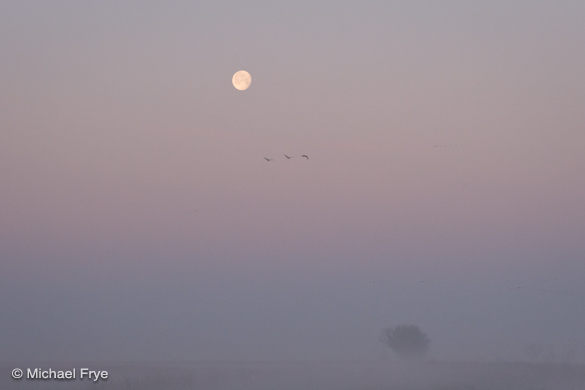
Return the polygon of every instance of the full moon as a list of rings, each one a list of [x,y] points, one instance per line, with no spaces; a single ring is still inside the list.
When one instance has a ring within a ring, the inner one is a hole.
[[[244,91],[244,90],[248,89],[252,81],[251,74],[244,70],[239,70],[233,75],[232,80],[233,87],[240,91]]]

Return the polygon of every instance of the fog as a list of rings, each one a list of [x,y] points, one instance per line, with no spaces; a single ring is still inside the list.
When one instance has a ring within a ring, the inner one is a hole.
[[[585,166],[585,5],[582,1],[442,2],[232,2],[1,2],[0,7],[0,249],[0,388],[77,387],[87,383],[9,379],[14,367],[72,368],[84,365],[111,369],[111,379],[102,388],[229,388],[582,389],[585,358],[585,182],[582,177]],[[384,328],[415,324],[430,338],[429,350],[416,361],[402,359],[380,339]],[[236,91],[229,82],[239,68],[251,72],[253,82],[247,91]]]

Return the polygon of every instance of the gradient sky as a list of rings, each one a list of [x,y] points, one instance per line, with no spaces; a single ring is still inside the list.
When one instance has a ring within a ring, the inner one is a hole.
[[[561,355],[567,345],[582,346],[585,361],[585,26],[584,1],[400,2],[305,1],[281,2],[15,1],[0,2],[0,307],[0,362],[21,359],[149,360],[196,359],[377,359],[384,353],[377,336],[382,327],[414,322],[430,335],[436,358],[517,358],[527,343],[551,343]],[[233,72],[246,68],[254,79],[249,91],[238,92],[230,85]],[[310,154],[311,160],[283,160],[282,154]]]

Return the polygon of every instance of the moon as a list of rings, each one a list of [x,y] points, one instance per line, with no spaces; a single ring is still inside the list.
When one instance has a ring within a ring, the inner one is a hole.
[[[232,83],[235,89],[242,91],[248,89],[251,84],[252,80],[250,73],[249,73],[245,70],[240,70],[235,73],[234,74],[232,78]]]

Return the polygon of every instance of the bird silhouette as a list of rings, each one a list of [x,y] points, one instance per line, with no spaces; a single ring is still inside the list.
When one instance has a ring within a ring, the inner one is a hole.
[[[286,159],[290,159],[294,157],[293,156],[289,156],[286,154],[284,154],[284,156]]]
[[[273,159],[272,158],[264,157],[264,160],[268,161],[266,162],[271,162]]]
[[[308,160],[309,158],[309,156],[307,154],[304,154],[300,156]]]

